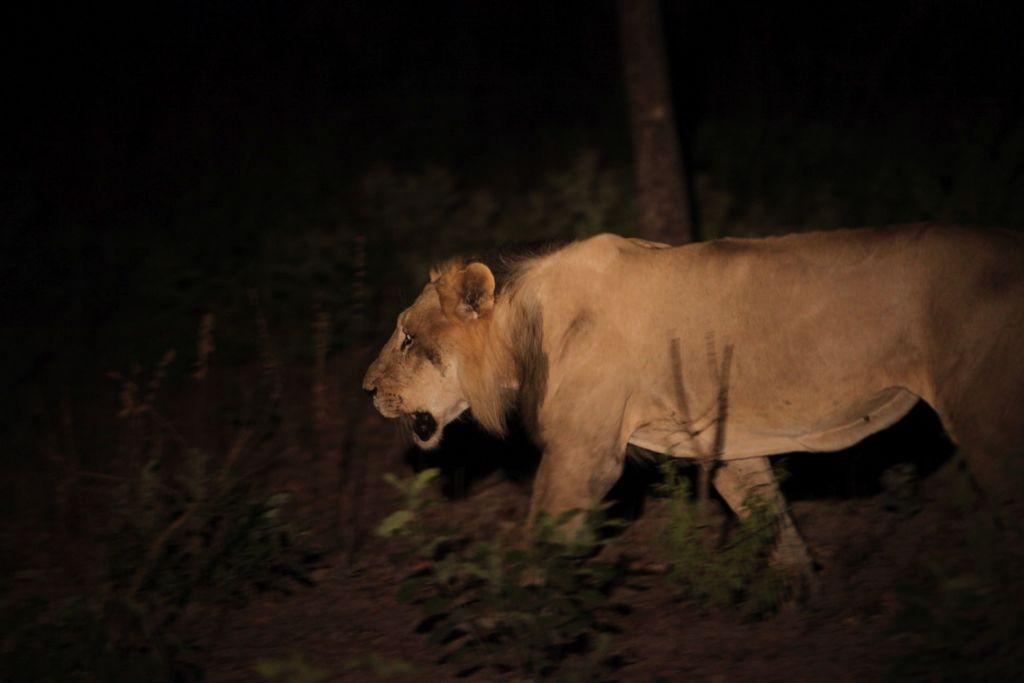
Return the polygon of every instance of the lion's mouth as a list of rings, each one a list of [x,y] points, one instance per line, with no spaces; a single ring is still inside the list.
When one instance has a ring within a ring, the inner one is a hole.
[[[430,412],[417,411],[412,414],[413,421],[412,426],[413,432],[420,441],[426,442],[434,435],[438,428],[437,421]]]

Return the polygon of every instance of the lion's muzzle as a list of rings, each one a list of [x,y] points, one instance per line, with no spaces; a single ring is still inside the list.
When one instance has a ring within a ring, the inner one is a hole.
[[[408,411],[404,407],[404,402],[401,395],[389,392],[383,393],[377,391],[373,397],[373,403],[376,409],[386,418],[394,418]]]

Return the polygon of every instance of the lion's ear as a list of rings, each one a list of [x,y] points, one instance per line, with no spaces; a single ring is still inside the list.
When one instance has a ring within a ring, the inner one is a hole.
[[[472,320],[484,316],[493,308],[494,302],[495,279],[490,269],[482,263],[475,262],[462,269],[449,271],[440,277],[435,283],[443,311],[448,317],[462,321]]]

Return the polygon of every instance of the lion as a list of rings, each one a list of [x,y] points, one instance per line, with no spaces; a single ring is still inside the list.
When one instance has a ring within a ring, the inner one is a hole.
[[[504,273],[481,262],[451,262],[433,270],[423,292],[398,318],[395,331],[365,375],[364,386],[381,415],[409,420],[415,442],[425,450],[438,446],[445,426],[467,411],[489,432],[505,434],[507,414],[516,409],[544,452],[531,495],[530,520],[543,510],[553,514],[598,503],[621,475],[628,445],[681,458],[716,457],[711,482],[732,511],[744,515],[744,500],[756,490],[781,510],[775,561],[792,571],[807,574],[813,564],[774,480],[768,456],[796,451],[835,452],[897,422],[920,400],[935,409],[953,442],[963,447],[971,472],[983,491],[1006,485],[998,463],[1024,445],[1021,408],[1024,403],[1024,239],[1013,233],[921,224],[894,228],[840,230],[755,239],[729,238],[677,247],[603,234],[515,263]],[[729,350],[727,418],[719,427],[723,376],[708,359]]]

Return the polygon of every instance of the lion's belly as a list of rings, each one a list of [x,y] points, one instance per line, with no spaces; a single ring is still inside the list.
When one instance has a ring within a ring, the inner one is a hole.
[[[745,418],[742,410],[729,414],[725,432],[722,459],[732,459],[800,451],[835,451],[852,445],[873,433],[889,427],[903,417],[919,401],[919,397],[903,388],[892,387],[844,408],[823,419],[803,421],[776,420],[774,424],[763,424],[761,420]],[[697,457],[711,453],[714,447],[716,423],[711,421],[691,427],[698,433],[689,433],[678,420],[670,417],[650,420],[634,431],[628,442],[645,449],[678,457]]]

